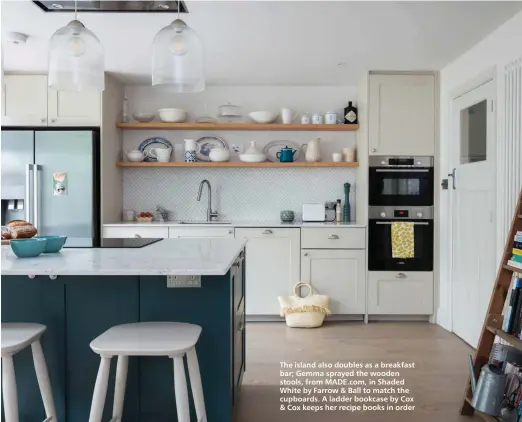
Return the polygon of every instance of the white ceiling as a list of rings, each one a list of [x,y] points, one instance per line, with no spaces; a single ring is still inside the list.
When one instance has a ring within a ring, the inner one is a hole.
[[[302,1],[187,1],[190,14],[183,16],[189,26],[194,28],[202,38],[205,49],[207,84],[231,84],[354,85],[364,70],[438,70],[466,51],[522,8],[522,2],[484,1],[439,2]],[[117,74],[124,82],[150,84],[150,54],[152,41],[156,33],[175,17],[165,14],[105,14],[83,13],[78,18],[98,36],[105,49],[106,70]],[[47,50],[48,40],[55,30],[67,23],[73,16],[65,13],[46,13],[28,0],[2,0],[1,5],[2,42],[4,53],[4,66],[6,71],[45,72],[47,64]],[[6,44],[5,31],[25,32],[30,37],[26,45]],[[338,66],[338,62],[345,62],[345,66]]]

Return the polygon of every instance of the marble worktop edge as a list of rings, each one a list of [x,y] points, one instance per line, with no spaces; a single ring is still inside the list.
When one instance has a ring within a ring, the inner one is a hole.
[[[112,276],[125,275],[225,275],[246,245],[246,239],[213,238],[215,239],[166,239],[148,246],[133,249],[101,248],[67,248],[56,254],[44,254],[34,258],[17,258],[9,246],[1,246],[2,262],[1,275],[108,275]]]

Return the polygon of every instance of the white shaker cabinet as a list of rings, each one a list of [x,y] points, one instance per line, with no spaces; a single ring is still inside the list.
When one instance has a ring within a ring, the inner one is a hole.
[[[2,126],[47,126],[47,105],[48,97],[47,75],[5,75],[3,79],[2,96]]]
[[[434,309],[433,272],[371,272],[368,273],[368,314],[373,315],[431,315]]]
[[[319,294],[324,294],[330,296],[330,308],[333,314],[365,314],[365,301],[366,296],[365,287],[365,250],[333,249],[303,249],[301,257],[301,279],[310,283]]]
[[[230,226],[210,227],[205,227],[198,226],[196,227],[169,227],[169,236],[167,237],[174,238],[228,238],[226,237],[234,238],[234,228]]]
[[[280,307],[277,298],[278,296],[291,294],[293,287],[300,279],[300,228],[235,228],[235,237],[248,239],[246,247],[246,315],[251,316],[279,316]]]
[[[101,126],[101,99],[102,97],[100,92],[86,91],[82,92],[68,91],[60,91],[49,89],[48,96],[48,122],[49,126]]]
[[[426,155],[431,156],[435,154],[435,77],[431,74],[371,74],[369,78],[369,155]]]
[[[168,228],[159,226],[153,227],[155,226],[103,226],[103,238],[108,238],[168,238]]]

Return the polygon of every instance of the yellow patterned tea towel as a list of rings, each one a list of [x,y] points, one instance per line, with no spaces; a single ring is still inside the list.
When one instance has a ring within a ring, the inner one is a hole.
[[[414,258],[414,222],[392,222],[392,258]]]

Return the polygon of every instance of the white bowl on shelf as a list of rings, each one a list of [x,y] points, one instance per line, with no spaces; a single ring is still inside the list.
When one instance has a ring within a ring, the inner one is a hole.
[[[166,122],[179,123],[184,122],[187,118],[187,113],[184,109],[168,108],[160,109],[158,111],[161,121]]]
[[[254,163],[265,162],[267,157],[263,154],[239,154],[240,161],[245,162]]]
[[[277,119],[279,115],[277,112],[265,111],[257,111],[249,113],[249,117],[254,121],[257,123],[264,124],[271,123],[273,122]]]
[[[141,123],[151,122],[154,118],[155,117],[155,113],[147,113],[135,112],[137,113],[132,113],[133,119]]]

